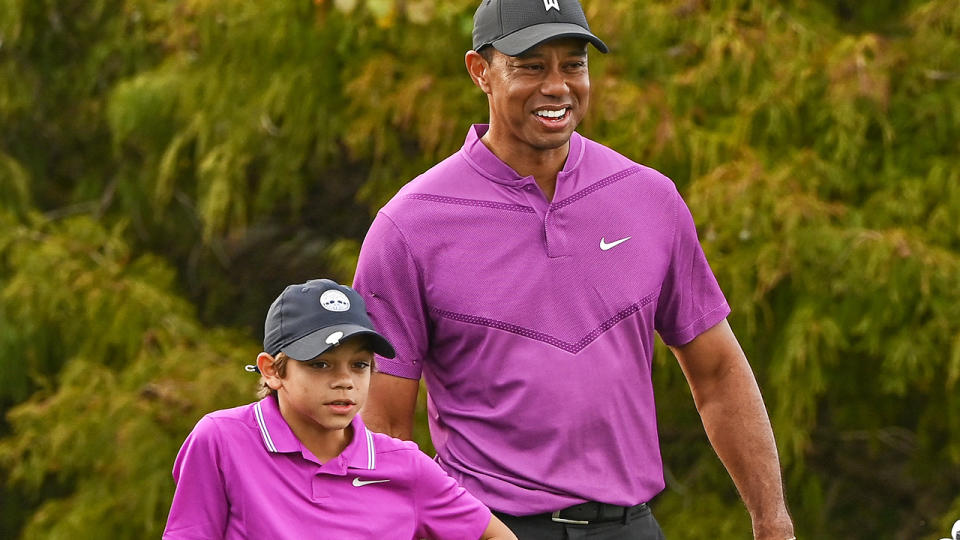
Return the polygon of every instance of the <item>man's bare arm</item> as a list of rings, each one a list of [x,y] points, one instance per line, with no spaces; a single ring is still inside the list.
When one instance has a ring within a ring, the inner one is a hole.
[[[671,348],[677,358],[691,388],[694,400],[711,444],[731,476],[751,516],[754,536],[758,540],[785,540],[794,536],[793,526],[785,504],[779,459],[770,422],[755,377],[743,352],[728,323],[725,319],[684,346]]]
[[[413,432],[414,413],[419,389],[419,381],[380,373],[374,373],[371,379],[369,395],[362,412],[363,421],[371,430],[406,440],[411,440]]]

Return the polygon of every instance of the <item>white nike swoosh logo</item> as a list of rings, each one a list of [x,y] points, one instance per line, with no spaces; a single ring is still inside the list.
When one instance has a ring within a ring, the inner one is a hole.
[[[604,251],[611,249],[616,246],[632,238],[631,235],[627,237],[623,238],[610,243],[606,243],[605,238],[601,238],[600,245],[600,249]]]
[[[352,485],[356,487],[360,487],[372,484],[388,482],[391,480],[387,479],[379,480],[374,480],[362,481],[359,477],[355,477],[352,482]]]

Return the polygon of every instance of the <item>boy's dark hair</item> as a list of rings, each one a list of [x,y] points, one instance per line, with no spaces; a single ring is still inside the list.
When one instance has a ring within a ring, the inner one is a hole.
[[[290,358],[282,352],[280,352],[274,357],[274,361],[273,365],[277,375],[281,378],[285,377],[286,371],[286,365]],[[276,396],[277,392],[269,386],[262,374],[258,382],[257,393],[257,398],[260,399],[271,395]]]

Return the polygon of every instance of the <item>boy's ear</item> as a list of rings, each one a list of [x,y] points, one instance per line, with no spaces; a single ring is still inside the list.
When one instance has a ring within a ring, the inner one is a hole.
[[[464,61],[468,72],[475,85],[488,94],[490,93],[490,87],[488,78],[490,65],[483,56],[473,50],[469,50],[465,55]]]
[[[270,388],[277,391],[282,385],[282,379],[278,375],[274,365],[275,358],[266,352],[261,352],[257,358],[257,366],[262,376]]]

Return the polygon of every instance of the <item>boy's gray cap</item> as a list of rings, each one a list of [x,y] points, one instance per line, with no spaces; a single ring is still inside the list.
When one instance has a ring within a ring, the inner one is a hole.
[[[360,335],[370,336],[374,352],[386,358],[395,358],[395,351],[390,342],[376,331],[367,313],[362,297],[354,290],[328,279],[318,279],[299,284],[287,286],[270,307],[265,320],[264,351],[274,356],[281,351],[297,361],[309,361],[350,337]]]
[[[607,46],[591,32],[582,8],[578,0],[483,0],[474,15],[473,39],[473,49],[477,51],[490,44],[505,55],[517,56],[548,40],[569,37],[587,40],[603,53],[609,52]]]

